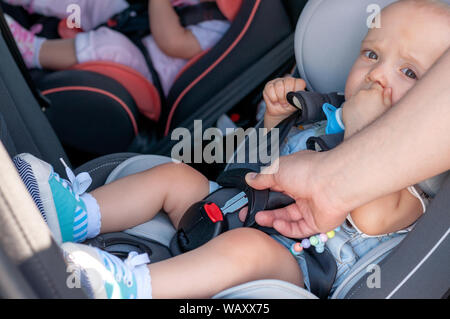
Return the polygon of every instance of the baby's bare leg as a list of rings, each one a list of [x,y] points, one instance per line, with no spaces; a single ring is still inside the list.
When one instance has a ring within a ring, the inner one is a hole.
[[[162,209],[166,212],[176,228],[186,210],[194,203],[203,199],[209,192],[209,182],[201,173],[184,164],[169,163],[154,167],[146,171],[123,178],[94,190],[91,194],[97,201],[100,207],[101,217],[101,233],[121,231],[149,221]]]
[[[258,230],[250,228],[239,228],[224,233],[197,249],[181,255],[156,263],[149,265],[152,285],[153,298],[207,298],[227,288],[253,280],[270,279],[277,279],[287,281],[303,287],[303,278],[299,267],[295,259],[288,250],[269,236]]]
[[[46,40],[42,45],[41,49],[39,53],[39,61],[42,67],[46,69],[57,70],[67,69],[73,66],[78,63],[76,55],[75,44],[74,39],[58,39],[56,40]]]

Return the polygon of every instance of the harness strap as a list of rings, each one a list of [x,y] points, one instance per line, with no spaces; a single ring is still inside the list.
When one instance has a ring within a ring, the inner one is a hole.
[[[154,66],[151,58],[149,53],[147,49],[142,41],[142,38],[138,36],[132,36],[134,37],[129,37],[132,42],[139,48],[143,55],[145,59],[147,65],[152,77],[153,83],[153,84],[157,90],[161,99],[161,109],[164,109],[165,103],[165,96],[159,76]]]
[[[344,138],[344,133],[335,133],[337,134],[333,134],[315,137],[311,137],[306,141],[307,149],[311,150],[320,151],[327,151],[335,147],[341,143],[343,143],[342,142]]]
[[[344,96],[337,93],[321,94],[321,93],[305,91],[299,91],[297,92],[289,92],[287,95],[287,99],[290,104],[295,107],[299,109],[300,113],[300,118],[299,116],[300,123],[296,124],[307,124],[316,122],[327,119],[322,109],[323,104],[328,103],[337,107],[339,107],[344,101]]]

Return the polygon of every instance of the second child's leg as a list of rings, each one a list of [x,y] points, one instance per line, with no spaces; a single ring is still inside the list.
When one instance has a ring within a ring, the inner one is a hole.
[[[76,47],[75,46],[75,39],[60,39],[50,40],[37,36],[32,32],[22,27],[19,23],[9,16],[5,15],[6,20],[22,56],[28,68],[43,68],[55,70],[67,69],[78,63]]]
[[[39,54],[39,63],[43,68],[53,70],[62,70],[67,69],[73,66],[78,63],[76,55],[75,43],[74,39],[60,39],[56,40],[47,40],[43,42]]]
[[[12,18],[6,15],[6,19],[22,55],[28,68],[41,68],[53,70],[62,70],[67,69],[79,63],[98,61],[104,61],[117,63],[131,68],[142,74],[147,80],[152,81],[152,77],[143,54],[139,49],[132,41],[122,34],[106,27],[102,27],[96,30],[80,33],[73,39],[58,39],[50,40],[36,36],[30,31],[24,28]]]
[[[162,209],[166,212],[176,228],[184,213],[192,204],[201,200],[209,194],[209,181],[199,172],[184,164],[169,163],[161,165],[140,173],[128,176],[94,190],[90,193],[98,202],[102,218],[101,233],[120,231],[136,226],[150,220]]]

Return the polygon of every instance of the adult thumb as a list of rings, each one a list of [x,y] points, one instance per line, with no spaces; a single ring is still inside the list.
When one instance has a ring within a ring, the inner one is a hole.
[[[248,173],[245,177],[245,179],[248,185],[253,188],[258,190],[262,190],[270,188],[274,189],[274,187],[276,187],[275,179],[273,174],[264,174],[252,173]]]

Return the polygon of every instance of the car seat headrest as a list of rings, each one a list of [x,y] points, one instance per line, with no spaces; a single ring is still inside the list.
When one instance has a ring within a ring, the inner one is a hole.
[[[396,0],[314,0],[307,3],[297,23],[295,38],[295,53],[297,66],[301,76],[306,82],[309,90],[325,93],[332,92],[344,92],[346,80],[352,66],[359,53],[361,42],[367,33],[368,25],[379,11]]]
[[[233,21],[240,9],[242,5],[243,0],[216,0],[217,5],[223,14],[229,21]]]

